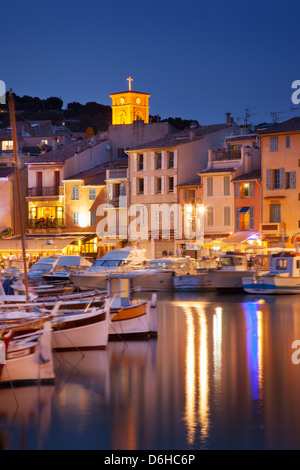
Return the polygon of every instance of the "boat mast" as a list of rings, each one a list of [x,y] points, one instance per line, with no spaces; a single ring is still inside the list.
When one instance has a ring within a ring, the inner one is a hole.
[[[23,261],[24,271],[24,279],[25,287],[26,301],[29,302],[28,280],[26,262],[25,237],[24,225],[24,221],[22,215],[21,205],[20,186],[19,170],[18,151],[15,114],[13,94],[12,89],[10,89],[9,96],[9,102],[10,116],[12,131],[14,162],[16,179],[17,197],[18,207],[20,218],[20,222],[21,240]]]

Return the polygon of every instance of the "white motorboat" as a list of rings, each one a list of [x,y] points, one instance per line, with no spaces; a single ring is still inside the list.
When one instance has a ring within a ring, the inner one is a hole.
[[[189,257],[181,258],[170,257],[168,258],[154,259],[149,261],[143,269],[134,271],[133,271],[128,275],[131,280],[131,284],[132,288],[139,288],[143,291],[172,291],[174,287],[173,284],[173,276],[190,274],[195,273],[194,268]]]
[[[207,290],[212,288],[212,284],[208,277],[207,277],[205,272],[202,273],[179,275],[174,276],[173,279],[174,291],[194,291]]]
[[[144,250],[128,247],[117,249],[108,251],[103,257],[96,260],[93,265],[83,272],[72,273],[70,279],[79,290],[106,289],[106,276],[115,272],[122,272],[134,270],[143,267],[147,260],[145,256]]]
[[[228,252],[228,253],[220,256],[217,270],[216,268],[208,271],[205,276],[205,280],[208,284],[210,289],[214,289],[218,290],[227,291],[233,290],[234,291],[243,289],[242,278],[248,275],[252,272],[254,273],[257,271],[254,269],[252,270],[248,268],[248,263],[247,258],[245,254],[232,252]]]
[[[38,280],[42,279],[44,275],[50,272],[51,270],[56,264],[59,258],[58,256],[54,256],[50,257],[45,257],[39,258],[39,260],[31,266],[28,272],[28,279],[31,280]]]
[[[92,264],[91,262],[84,258],[78,255],[64,255],[59,258],[57,262],[48,273],[44,274],[43,277],[44,279],[52,281],[59,280],[68,280],[71,274],[75,272],[81,273],[89,268]]]
[[[242,278],[243,288],[247,293],[256,294],[296,294],[300,293],[300,253],[291,253],[283,251],[281,253],[274,255],[270,258],[270,267],[269,272],[260,275],[256,274],[252,276],[246,276]]]

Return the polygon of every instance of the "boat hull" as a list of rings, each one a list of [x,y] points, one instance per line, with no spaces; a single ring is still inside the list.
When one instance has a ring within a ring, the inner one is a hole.
[[[65,350],[70,351],[74,350],[103,349],[107,346],[109,326],[109,318],[106,310],[100,310],[89,314],[85,313],[65,314],[57,317],[53,322],[53,339],[52,346],[54,351],[61,351]]]
[[[109,340],[137,339],[148,338],[157,334],[156,317],[156,305],[146,301],[137,304],[115,310],[111,310],[110,315]]]
[[[197,274],[193,275],[184,275],[174,276],[173,279],[174,291],[189,291],[196,292],[202,290],[207,290],[211,288],[211,284],[207,278],[205,274]]]
[[[109,273],[101,274],[103,273],[95,274],[86,273],[84,274],[75,274],[70,276],[70,280],[74,285],[76,288],[82,291],[95,290],[93,289],[101,290],[105,290],[106,288],[106,278]]]
[[[5,364],[1,364],[0,383],[0,387],[13,386],[21,386],[35,384],[50,384],[54,383],[55,379],[52,351],[52,334],[50,322],[46,322],[42,333],[35,339],[29,337],[27,342],[21,339],[11,341],[7,350]]]
[[[136,273],[132,272],[130,277],[131,281],[131,287],[134,289],[138,289],[145,292],[154,291],[171,291],[174,289],[173,280],[174,275],[173,272],[169,272],[149,273],[145,272],[141,273]]]
[[[247,293],[258,294],[256,293],[265,294],[300,294],[300,277],[291,277],[269,276],[263,276],[259,277],[247,277],[243,278],[243,288]]]

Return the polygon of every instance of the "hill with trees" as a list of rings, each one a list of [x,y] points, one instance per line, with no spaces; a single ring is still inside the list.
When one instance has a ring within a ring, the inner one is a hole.
[[[74,132],[86,132],[88,128],[91,128],[95,134],[100,131],[106,130],[112,121],[112,115],[111,106],[100,104],[96,102],[87,102],[85,105],[75,101],[68,103],[64,109],[63,100],[59,97],[51,97],[43,99],[26,95],[21,97],[14,94],[16,117],[16,121],[32,121],[51,120],[54,125],[61,125],[64,121],[67,128]],[[174,118],[169,118],[161,120],[160,116],[150,116],[150,122],[168,122],[177,129],[181,130],[189,127],[191,123],[198,122],[193,120],[184,120],[178,117]],[[0,119],[2,121],[0,127],[8,127],[10,124],[10,119],[8,111],[8,104],[0,106],[2,111]],[[7,92],[6,103],[8,103],[8,94]]]

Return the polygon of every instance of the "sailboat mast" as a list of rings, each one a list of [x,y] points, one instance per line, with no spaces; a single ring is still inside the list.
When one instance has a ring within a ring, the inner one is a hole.
[[[16,181],[17,195],[18,208],[20,217],[20,222],[21,240],[23,261],[24,271],[24,279],[25,287],[26,301],[29,302],[28,278],[27,274],[26,257],[25,240],[24,221],[22,215],[20,188],[19,166],[18,155],[18,149],[17,138],[16,125],[14,103],[12,89],[10,89],[9,96],[9,102],[10,116],[12,131],[13,146],[14,160]]]

